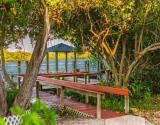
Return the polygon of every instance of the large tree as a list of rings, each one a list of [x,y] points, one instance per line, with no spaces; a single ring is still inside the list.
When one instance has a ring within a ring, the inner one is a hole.
[[[46,48],[48,36],[49,35],[50,27],[49,17],[48,8],[44,0],[41,0],[41,4],[43,8],[44,13],[43,16],[43,23],[44,23],[42,31],[38,34],[38,36],[33,53],[29,64],[27,68],[25,76],[23,82],[14,102],[14,105],[18,105],[24,109],[28,107],[29,100],[30,100],[34,84],[36,81],[36,80],[39,70],[42,60],[43,60]]]
[[[129,82],[130,74],[142,63],[142,59],[146,53],[156,50],[160,48],[160,36],[159,38],[160,30],[159,20],[160,18],[160,0],[147,1],[131,0],[127,1],[119,0],[93,0],[89,1],[83,0],[74,1],[76,0],[71,0],[67,2],[62,2],[57,5],[57,9],[54,8],[53,13],[57,15],[53,17],[54,22],[53,32],[55,36],[68,40],[72,42],[76,45],[81,47],[82,45],[89,47],[91,52],[97,56],[100,54],[102,58],[101,59],[106,61],[110,67],[113,74],[116,85],[120,86],[125,85]]]
[[[2,15],[0,22],[1,27],[0,28],[0,38],[1,42],[0,47],[1,47],[2,57],[4,57],[3,54],[3,49],[7,47],[9,44],[17,42],[18,42],[25,37],[24,36],[28,34],[30,38],[35,45],[29,65],[27,67],[26,73],[22,84],[15,99],[14,104],[26,109],[28,105],[28,103],[31,97],[31,94],[33,86],[36,81],[36,78],[39,71],[40,65],[43,59],[45,53],[48,36],[50,28],[49,17],[47,2],[44,0],[33,0],[31,1],[29,0],[25,1],[9,0],[0,2],[0,11]],[[2,113],[0,114],[6,115],[6,111],[4,104],[5,106],[6,100],[5,95],[7,90],[5,89],[4,84],[3,82],[0,82],[1,86],[0,101],[4,103],[0,106],[0,110]],[[4,58],[2,58],[3,60],[2,66],[4,67]],[[4,90],[4,92],[2,91],[1,90]]]

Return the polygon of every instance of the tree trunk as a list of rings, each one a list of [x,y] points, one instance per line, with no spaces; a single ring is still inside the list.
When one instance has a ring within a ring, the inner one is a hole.
[[[126,40],[125,38],[122,42],[122,55],[120,64],[119,73],[119,82],[122,86],[124,79],[124,69],[125,63],[126,49]]]
[[[17,105],[24,109],[26,109],[28,106],[29,101],[31,97],[33,87],[36,81],[40,66],[45,54],[46,47],[48,36],[50,30],[50,26],[49,19],[48,9],[44,1],[42,0],[41,1],[45,11],[44,14],[44,25],[43,32],[44,33],[40,34],[39,41],[36,42],[36,46],[35,47],[29,64],[27,68],[25,76],[23,82],[17,95],[14,102],[14,105]]]
[[[2,80],[2,72],[0,71],[0,116],[5,116],[7,113],[6,91],[5,91],[5,87],[4,87],[3,80]],[[1,70],[1,69],[0,69]]]
[[[9,86],[9,88],[16,89],[16,86],[11,78],[7,72],[5,66],[5,59],[3,49],[2,47],[0,51],[1,53],[1,57],[2,69],[3,75],[6,82]]]

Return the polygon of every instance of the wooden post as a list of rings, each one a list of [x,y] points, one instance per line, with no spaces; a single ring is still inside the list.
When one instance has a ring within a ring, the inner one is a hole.
[[[49,53],[47,51],[46,59],[47,65],[46,63],[47,68],[46,66],[47,72],[48,74],[49,72]]]
[[[84,64],[85,68],[85,72],[87,72],[87,65],[85,60]]]
[[[74,52],[74,71],[76,71],[77,67],[77,61],[76,52]]]
[[[87,71],[90,72],[90,68],[89,59],[87,62]]]
[[[87,75],[88,83],[90,83],[90,77],[91,76]]]
[[[75,82],[78,82],[78,76],[75,76]]]
[[[88,72],[89,72],[90,68],[89,65],[89,61],[85,61],[85,71]]]
[[[55,52],[55,56],[56,68],[56,72],[58,72],[58,52]]]
[[[68,70],[68,54],[69,53],[65,52],[65,67],[66,73]]]
[[[22,73],[21,72],[21,61],[18,61],[17,64],[18,70],[18,74]],[[18,76],[18,88],[20,88],[21,80],[20,76],[19,78]]]
[[[89,103],[89,97],[86,93],[85,98],[85,103]]]
[[[77,64],[76,59],[77,61],[76,56],[76,52],[74,52],[74,58],[73,67],[73,71],[76,72],[76,62]],[[74,77],[74,83],[76,81],[76,77],[74,75],[73,79]]]
[[[60,106],[63,107],[64,107],[64,87],[61,87],[60,92]]]
[[[87,74],[84,74],[85,84],[87,84]]]
[[[40,82],[36,81],[36,98],[40,99],[39,98],[39,83]]]
[[[85,96],[85,103],[89,103],[89,97],[87,93]],[[87,83],[87,74],[84,74],[85,82],[86,85]]]
[[[96,114],[98,119],[101,119],[101,94],[98,94],[97,92],[97,113]]]
[[[129,113],[129,96],[125,96],[125,113]]]

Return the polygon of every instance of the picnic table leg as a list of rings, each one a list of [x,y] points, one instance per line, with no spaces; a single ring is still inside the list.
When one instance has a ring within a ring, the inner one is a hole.
[[[78,77],[76,75],[75,77],[75,82],[79,81],[78,80]]]
[[[86,85],[87,83],[87,75],[84,75],[85,83]]]
[[[86,93],[85,98],[85,103],[88,103],[89,101],[89,97]],[[85,74],[84,76],[85,80],[85,84],[87,84],[87,75]]]
[[[63,108],[64,106],[64,87],[61,87],[60,92],[60,107]]]
[[[89,97],[86,93],[85,98],[85,103],[89,103]]]
[[[89,75],[87,75],[88,83],[90,83],[90,79]]]
[[[73,76],[74,82],[76,82],[76,76]]]
[[[101,94],[97,94],[97,113],[96,114],[98,119],[101,119]]]
[[[128,113],[129,111],[129,96],[125,96],[125,113]]]
[[[36,85],[36,98],[40,99],[39,98],[39,82],[37,80]]]

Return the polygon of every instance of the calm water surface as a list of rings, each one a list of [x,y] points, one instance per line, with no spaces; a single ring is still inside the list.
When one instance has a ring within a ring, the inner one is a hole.
[[[18,73],[18,71],[17,62],[7,62],[6,64],[6,68],[9,73],[10,74],[14,74]],[[77,59],[77,69],[79,69],[81,71],[85,71],[85,61],[88,59]],[[63,59],[59,59],[58,64],[58,71],[61,72],[65,72],[65,60]],[[55,60],[50,60],[49,65],[49,71],[51,72],[55,72],[56,70]],[[97,72],[98,67],[97,66],[97,62],[90,62],[90,72]],[[71,60],[68,60],[68,71],[73,71],[73,64],[74,60],[73,59],[69,59]],[[43,73],[41,72],[46,72],[46,61],[43,61],[41,65],[40,72]],[[26,64],[27,63],[23,62],[21,64],[21,73],[25,73],[26,69]]]

